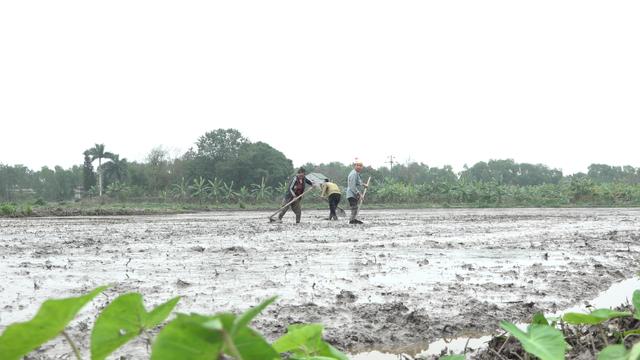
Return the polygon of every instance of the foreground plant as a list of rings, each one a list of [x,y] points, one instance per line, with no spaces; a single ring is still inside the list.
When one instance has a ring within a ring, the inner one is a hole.
[[[640,329],[635,329],[624,331],[613,331],[612,335],[607,335],[611,328],[609,323],[606,328],[604,324],[614,319],[634,317],[633,318],[640,321],[640,290],[635,290],[632,297],[633,311],[618,311],[604,308],[594,310],[587,314],[571,312],[564,314],[561,319],[567,324],[577,326],[588,326],[586,328],[599,334],[605,347],[597,355],[597,360],[640,360],[640,342],[638,342],[629,350],[625,345],[625,341],[630,337],[640,335]],[[500,322],[502,327],[520,342],[525,352],[525,359],[531,354],[543,360],[556,360],[564,359],[568,344],[565,340],[565,335],[556,328],[556,321],[550,324],[542,314],[536,314],[525,332],[521,330],[515,325],[505,321]],[[592,334],[586,338],[590,340],[592,354],[596,356],[596,347]],[[568,335],[567,339],[575,339],[575,335]],[[565,333],[570,329],[563,326],[562,328]]]
[[[164,321],[168,317],[180,298],[176,297],[160,305],[150,312],[146,312],[141,295],[137,293],[129,293],[120,296],[110,303],[100,314],[96,320],[91,336],[91,357],[95,360],[101,360],[126,343],[146,331],[154,328]]]
[[[248,326],[251,321],[277,298],[273,297],[239,315],[223,312],[211,316],[196,314],[179,314],[160,330],[152,346],[151,360],[164,359],[208,360],[221,358],[225,355],[238,360],[265,359],[281,359],[283,355],[292,360],[314,359],[319,360],[348,360],[345,355],[322,339],[323,326],[319,324],[293,325],[288,328],[288,332],[270,345],[260,333]],[[143,334],[151,338],[148,332],[165,321],[179,301],[178,296],[147,312],[144,307],[142,295],[135,293],[127,293],[118,297],[103,309],[97,318],[91,333],[91,359],[102,360],[129,341]],[[64,299],[45,301],[34,318],[28,322],[11,324],[0,337],[0,359],[5,360],[17,360],[58,335],[62,334],[69,343],[77,359],[81,359],[80,351],[64,330],[80,310],[107,287],[100,287],[83,296]]]
[[[501,321],[501,327],[519,340],[526,352],[536,356],[543,360],[560,360],[564,359],[567,347],[563,334],[557,329],[549,325],[543,324],[533,324],[529,325],[526,332],[521,330],[515,325],[506,321]]]
[[[8,326],[0,337],[0,352],[3,360],[19,359],[41,345],[61,334],[66,338],[71,345],[75,354],[79,358],[79,352],[64,330],[68,324],[85,305],[107,288],[103,286],[95,289],[87,294],[82,296],[63,299],[54,299],[45,301],[41,306],[35,317],[29,321],[21,323],[15,323]]]

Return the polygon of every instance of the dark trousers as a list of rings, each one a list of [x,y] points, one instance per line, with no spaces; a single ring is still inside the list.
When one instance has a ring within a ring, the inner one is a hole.
[[[337,193],[336,193],[329,195],[328,199],[329,203],[330,215],[330,219],[337,219],[336,210],[337,207],[341,199],[341,194]]]
[[[296,216],[296,223],[299,223],[301,218],[301,198],[299,198],[281,211],[279,215],[279,219],[282,219],[290,207],[295,214]],[[289,202],[293,198],[285,198],[283,201],[283,205]]]
[[[356,198],[350,197],[348,199],[349,205],[350,203],[351,213],[350,220],[355,220],[357,215],[358,207],[358,201]]]

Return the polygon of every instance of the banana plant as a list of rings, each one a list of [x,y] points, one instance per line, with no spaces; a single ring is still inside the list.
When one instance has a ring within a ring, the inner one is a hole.
[[[187,198],[188,190],[188,186],[184,178],[185,177],[182,177],[180,182],[178,183],[172,184],[171,188],[171,192],[172,192],[174,198],[181,200],[183,200]]]
[[[271,198],[273,192],[273,188],[267,185],[264,177],[262,177],[260,184],[251,184],[251,192],[255,197],[256,201],[263,202]]]
[[[242,186],[236,194],[239,201],[244,204],[245,203],[250,201],[251,199],[251,193],[246,186]]]
[[[188,187],[191,191],[190,195],[191,195],[192,198],[197,198],[201,205],[206,195],[207,197],[207,192],[208,188],[206,180],[202,177],[200,177],[196,179],[193,179],[193,183]]]
[[[208,180],[208,197],[214,201],[216,203],[218,203],[221,198],[224,189],[222,180],[221,180],[216,177],[212,180]]]
[[[222,187],[222,196],[224,200],[228,203],[232,203],[236,201],[237,199],[238,194],[233,190],[234,182],[235,181],[231,181],[228,185],[226,182],[223,182]]]

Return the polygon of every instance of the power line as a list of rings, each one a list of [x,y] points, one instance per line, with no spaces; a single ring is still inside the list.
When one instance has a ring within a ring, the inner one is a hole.
[[[394,161],[394,156],[392,155],[389,156],[389,161],[385,162],[390,164],[390,169],[392,169],[395,162]]]

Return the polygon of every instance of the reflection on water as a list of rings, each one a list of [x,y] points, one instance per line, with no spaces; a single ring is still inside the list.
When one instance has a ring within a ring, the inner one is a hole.
[[[592,300],[553,314],[547,314],[547,317],[559,317],[563,314],[569,312],[590,312],[589,308],[612,308],[630,301],[633,291],[640,289],[640,278],[635,277],[613,284],[610,288],[600,294]],[[454,353],[462,353],[466,349],[474,349],[483,348],[492,337],[489,335],[474,338],[466,337],[455,338],[451,340],[441,339],[433,342],[424,347],[424,350],[417,355],[417,357],[429,355],[438,355],[445,349]],[[354,360],[396,360],[403,359],[400,354],[394,354],[375,351],[356,354],[350,357]],[[518,324],[519,327],[526,328],[526,324]]]

